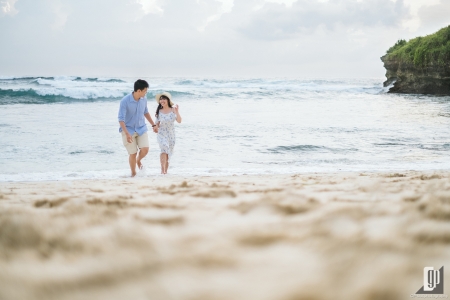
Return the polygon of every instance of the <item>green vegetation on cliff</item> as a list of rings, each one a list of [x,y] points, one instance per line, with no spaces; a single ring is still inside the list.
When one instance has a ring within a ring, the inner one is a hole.
[[[417,37],[407,42],[404,40],[400,40],[388,50],[385,58],[389,60],[393,59],[397,59],[406,63],[412,63],[417,67],[421,68],[429,66],[445,66],[450,64],[450,26],[448,26],[435,33],[424,37]]]

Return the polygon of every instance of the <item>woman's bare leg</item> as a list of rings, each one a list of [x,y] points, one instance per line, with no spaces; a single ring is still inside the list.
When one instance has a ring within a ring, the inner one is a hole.
[[[169,159],[168,154],[165,154],[166,156],[165,172],[166,175],[168,170],[169,164]]]
[[[165,166],[165,155],[166,154],[162,153],[160,155],[161,172],[161,174],[165,174],[164,170]]]

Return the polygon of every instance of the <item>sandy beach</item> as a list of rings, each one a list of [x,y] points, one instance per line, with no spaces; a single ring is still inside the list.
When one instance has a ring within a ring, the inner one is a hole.
[[[420,172],[408,171],[396,173],[360,173],[198,177],[159,176],[133,179],[0,183],[0,299],[275,299],[407,299],[423,286],[423,267],[439,268],[450,261],[450,172]],[[445,267],[444,293],[450,287],[450,273]]]

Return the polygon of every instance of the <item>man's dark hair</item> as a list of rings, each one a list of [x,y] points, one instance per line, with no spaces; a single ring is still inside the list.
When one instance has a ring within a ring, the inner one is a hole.
[[[138,79],[134,84],[134,91],[137,92],[139,90],[144,90],[145,88],[149,88],[149,84],[144,80]]]

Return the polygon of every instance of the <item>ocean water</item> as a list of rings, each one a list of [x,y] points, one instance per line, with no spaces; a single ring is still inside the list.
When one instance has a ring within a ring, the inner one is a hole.
[[[143,78],[149,82],[148,107],[153,117],[156,107],[155,94],[162,91],[171,91],[175,103],[179,104],[183,122],[176,125],[177,143],[168,173],[187,176],[198,175],[262,174],[356,171],[360,172],[450,169],[450,97],[387,94],[387,89],[382,86],[383,79],[269,79]],[[116,178],[129,176],[128,155],[121,142],[117,115],[120,99],[131,91],[136,78],[29,77],[0,77],[0,181],[69,180],[95,178]],[[144,162],[147,170],[138,176],[155,176],[160,173],[158,144],[154,133],[149,131],[150,151]]]

